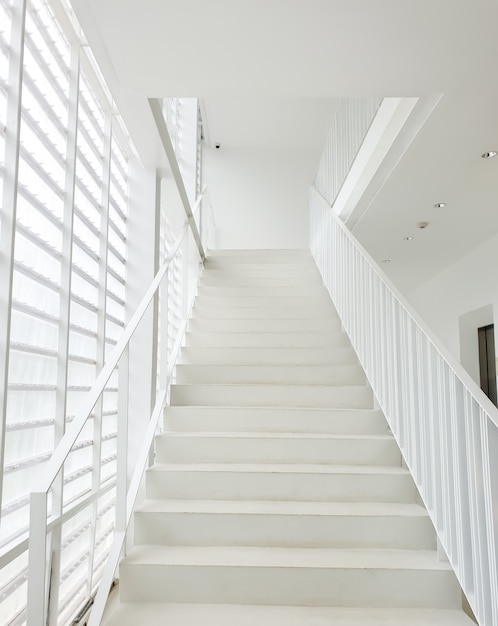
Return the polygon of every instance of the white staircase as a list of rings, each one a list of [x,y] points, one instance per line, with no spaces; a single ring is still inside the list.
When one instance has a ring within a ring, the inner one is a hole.
[[[361,626],[404,625],[470,626],[473,622],[461,611],[461,591],[447,562],[437,559],[435,533],[425,510],[418,503],[416,489],[381,413],[373,408],[372,395],[310,256],[304,251],[218,252],[207,261],[165,421],[165,432],[157,438],[156,462],[146,474],[147,499],[135,513],[135,545],[120,565],[119,598],[110,603],[103,623],[109,626],[211,626]]]

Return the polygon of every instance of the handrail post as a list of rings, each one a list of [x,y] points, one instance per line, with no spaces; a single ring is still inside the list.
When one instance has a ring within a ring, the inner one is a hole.
[[[154,407],[157,395],[158,371],[158,360],[159,348],[158,344],[159,336],[159,312],[161,291],[161,284],[156,291],[152,303],[152,360],[151,383],[151,409]],[[160,264],[160,244],[161,222],[161,178],[158,172],[156,174],[155,206],[154,217],[155,222],[154,233],[154,257],[153,261],[154,275],[158,272]]]
[[[117,434],[116,487],[116,532],[125,532],[127,525],[127,499],[128,477],[128,415],[129,361],[129,345],[123,353],[120,363],[118,376],[119,380],[119,387],[121,392],[118,399],[118,425]]]
[[[28,626],[45,626],[46,622],[47,599],[46,570],[47,524],[47,494],[40,492],[32,492],[30,496],[30,528],[28,558],[28,583],[27,622]]]

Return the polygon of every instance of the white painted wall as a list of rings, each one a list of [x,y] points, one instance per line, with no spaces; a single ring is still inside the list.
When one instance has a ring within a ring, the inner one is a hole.
[[[478,381],[477,350],[477,327],[493,322],[498,329],[498,282],[496,278],[496,269],[498,265],[498,234],[466,255],[415,290],[408,297],[414,307],[454,356],[458,359],[473,378]]]
[[[310,171],[310,156],[304,151],[269,148],[226,148],[222,147],[218,150],[213,147],[204,149],[204,182],[209,186],[217,229],[216,248],[308,248],[307,186],[311,183],[315,171]]]

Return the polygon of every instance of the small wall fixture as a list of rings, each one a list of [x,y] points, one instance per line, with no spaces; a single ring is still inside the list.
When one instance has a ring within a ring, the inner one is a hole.
[[[429,223],[425,221],[417,223],[417,227],[420,229],[424,229],[428,227]]]
[[[411,236],[407,236],[403,238],[403,240],[408,241],[414,240],[413,239],[413,237]]]
[[[447,206],[448,205],[444,202],[440,202],[435,204],[434,203],[434,208],[443,208]]]
[[[381,261],[383,262],[381,263],[388,264],[392,261],[389,259],[385,259]]]
[[[486,152],[481,155],[483,157],[481,158],[487,159],[496,157],[498,153],[497,151],[492,150]]]

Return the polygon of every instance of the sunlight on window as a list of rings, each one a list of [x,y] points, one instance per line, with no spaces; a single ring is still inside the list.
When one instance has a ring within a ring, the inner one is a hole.
[[[95,379],[98,365],[104,357],[103,349],[113,346],[124,328],[128,185],[128,146],[122,145],[123,129],[116,129],[112,101],[98,99],[108,91],[105,87],[94,88],[102,78],[88,50],[81,48],[81,69],[77,75],[71,62],[73,33],[63,33],[47,0],[28,0],[24,37],[24,67],[22,87],[19,167],[9,365],[9,380],[0,546],[5,552],[24,541],[29,523],[29,492],[56,445],[57,419],[62,404],[57,389],[61,368],[67,368],[67,385],[64,422],[69,424]],[[66,520],[62,527],[60,581],[58,596],[59,623],[67,623],[88,599],[98,583],[112,540],[114,524],[117,412],[117,372],[113,373],[101,402],[94,408],[94,418],[86,424],[64,467],[62,506],[66,509],[101,485],[101,495]],[[68,360],[60,355],[61,297],[65,264],[63,232],[68,199],[67,182],[71,172],[67,154],[71,135],[76,137],[76,155],[73,218]],[[27,562],[25,551],[0,570],[0,623],[25,623]],[[21,0],[0,0],[0,198],[3,192],[6,129],[12,12],[21,5]],[[71,84],[77,79],[79,92],[76,127],[71,132]],[[100,445],[94,446],[95,427],[103,433]]]

